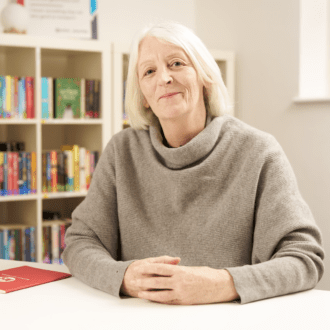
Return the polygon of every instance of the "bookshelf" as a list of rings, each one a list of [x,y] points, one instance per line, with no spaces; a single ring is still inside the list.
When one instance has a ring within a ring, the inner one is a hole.
[[[43,210],[60,211],[63,218],[70,218],[73,210],[86,196],[87,191],[42,193],[42,153],[47,150],[59,150],[61,145],[71,145],[76,144],[89,150],[102,152],[113,133],[111,125],[111,44],[99,41],[91,40],[59,39],[51,37],[34,37],[23,35],[0,34],[0,75],[8,75],[22,77],[30,76],[34,77],[34,99],[35,119],[0,119],[0,142],[11,141],[11,140],[25,142],[25,152],[35,152],[37,173],[36,177],[37,187],[35,194],[0,196],[0,227],[14,228],[20,225],[36,227],[35,245],[36,261],[42,262],[43,227],[49,226],[43,220]],[[98,119],[42,119],[41,114],[42,107],[41,94],[41,77],[66,78],[82,78],[101,81],[100,108],[100,115]]]
[[[129,53],[129,46],[126,44],[117,43],[112,46],[113,72],[113,106],[112,129],[114,134],[119,132],[125,127],[123,123],[124,103],[123,105],[124,86],[124,82],[126,79],[128,71]],[[236,115],[235,112],[235,53],[232,51],[226,51],[210,49],[210,51],[218,65],[221,71],[224,82],[226,86],[233,105],[232,115]]]

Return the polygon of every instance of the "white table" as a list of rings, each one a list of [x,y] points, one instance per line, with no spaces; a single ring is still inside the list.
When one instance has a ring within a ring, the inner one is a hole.
[[[274,329],[278,330],[289,329],[307,329],[330,330],[330,291],[312,290],[242,305],[237,303],[224,303],[190,306],[165,305],[134,298],[119,299],[84,284],[72,276],[71,278],[0,295],[0,323],[1,329],[32,329],[63,330],[70,329],[74,330],[129,329],[154,329],[179,330],[204,329]],[[26,265],[39,268],[69,272],[65,266],[2,260],[0,258],[0,270]]]

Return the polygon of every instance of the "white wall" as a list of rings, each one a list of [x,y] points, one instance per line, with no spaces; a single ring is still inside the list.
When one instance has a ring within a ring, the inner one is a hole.
[[[171,20],[179,22],[193,29],[195,28],[195,0],[189,0],[122,0],[118,1],[110,0],[98,0],[99,30],[99,35],[98,39],[102,40],[117,41],[130,44],[133,37],[139,30],[149,23],[155,23],[162,20]]]
[[[293,98],[298,96],[299,86],[299,0],[294,0],[196,0],[196,32],[205,43],[207,47],[235,51],[237,56],[237,85],[236,95],[238,115],[240,119],[257,128],[270,133],[274,135],[282,146],[288,157],[296,174],[301,193],[309,205],[322,232],[326,255],[330,256],[330,102],[318,104],[313,103],[301,105],[292,103]],[[325,258],[326,272],[316,288],[330,290],[330,258]]]

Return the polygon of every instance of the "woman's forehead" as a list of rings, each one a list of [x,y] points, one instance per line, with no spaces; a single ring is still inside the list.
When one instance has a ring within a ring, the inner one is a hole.
[[[157,54],[161,53],[165,55],[166,56],[173,54],[173,55],[177,54],[181,54],[187,56],[186,52],[179,46],[176,45],[165,40],[161,39],[151,36],[146,36],[140,43],[139,47],[139,51],[138,62],[140,63],[145,60],[150,59],[151,59]]]

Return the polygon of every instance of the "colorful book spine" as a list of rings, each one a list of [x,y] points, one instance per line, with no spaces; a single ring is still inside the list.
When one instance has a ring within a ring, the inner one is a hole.
[[[5,117],[4,115],[4,111],[5,93],[5,80],[4,76],[0,75],[0,119]]]
[[[12,192],[14,195],[18,195],[19,193],[18,180],[19,182],[19,157],[18,152],[14,152],[12,153],[13,161],[13,179],[12,188],[13,188]]]
[[[58,175],[57,170],[57,152],[53,150],[50,152],[51,164],[51,192],[57,192]]]
[[[26,156],[27,162],[26,160],[27,168],[27,193],[30,194],[31,192],[31,154],[32,153],[28,152],[27,151]]]
[[[64,153],[65,171],[65,175],[66,179],[65,184],[65,190],[68,191],[74,191],[74,171],[73,158],[73,154],[71,150],[64,150],[63,153]]]
[[[25,225],[0,225],[0,258],[8,260],[29,261],[36,261],[35,254],[35,227],[29,227]]]
[[[12,96],[13,112],[13,116],[14,118],[18,118],[18,106],[19,102],[18,95],[18,86],[19,78],[16,76],[14,76],[12,80]]]
[[[4,152],[0,152],[0,196],[4,196]]]
[[[49,93],[48,78],[46,77],[42,77],[41,80],[41,88],[42,106],[42,114],[41,118],[44,119],[49,119]]]
[[[57,191],[62,192],[66,191],[65,190],[65,170],[64,153],[62,152],[58,152],[57,159],[57,170],[58,178],[57,187]]]
[[[43,193],[47,193],[48,192],[47,187],[47,158],[46,153],[42,153],[42,191]]]
[[[86,114],[86,79],[82,78],[81,81],[81,113],[80,117],[83,118],[85,118]]]
[[[19,92],[18,117],[20,119],[26,119],[26,81],[24,77],[21,77],[19,80]]]
[[[26,106],[27,118],[34,118],[34,78],[32,77],[26,77]]]
[[[92,80],[86,80],[86,118],[93,118],[94,106],[94,81]]]
[[[88,190],[90,186],[91,179],[90,172],[90,151],[88,150],[86,150],[85,161],[85,167],[86,183],[86,190]]]
[[[54,114],[53,116],[54,110],[54,93],[53,89],[54,79],[52,77],[48,77],[48,104],[49,116],[48,114],[49,119],[50,119],[54,118]]]
[[[94,100],[93,98],[94,105],[93,118],[99,118],[100,116],[100,82],[99,80],[95,80],[94,83]]]
[[[3,190],[3,194],[4,196],[7,195],[8,187],[8,153],[5,152],[4,155],[4,173]]]
[[[50,252],[48,247],[49,237],[49,227],[43,226],[42,246],[42,262],[48,264],[52,263],[51,262],[50,256]]]
[[[11,118],[11,84],[11,76],[6,76],[6,95],[5,112],[5,118]]]
[[[46,176],[47,188],[47,192],[51,192],[51,157],[50,152],[46,152]]]
[[[8,152],[7,154],[8,160],[8,184],[7,195],[9,195],[9,196],[13,194],[13,154],[12,152]]]
[[[31,251],[30,244],[31,240],[30,238],[31,232],[30,227],[24,229],[24,234],[25,240],[24,242],[23,261],[31,261]]]
[[[79,150],[79,171],[80,189],[81,191],[85,191],[86,189],[86,162],[85,164],[86,158],[86,148],[82,147]]]
[[[31,152],[31,192],[32,194],[36,194],[37,190],[37,161],[36,152]]]
[[[51,230],[52,240],[51,244],[52,248],[52,263],[55,264],[59,264],[60,254],[60,243],[59,238],[60,240],[59,229],[59,225],[52,225]]]
[[[36,262],[36,247],[35,249],[36,241],[36,228],[34,227],[30,227],[30,250],[31,262]]]
[[[22,152],[21,151],[20,156],[19,175],[19,188],[20,194],[28,194],[28,173],[27,158],[27,154],[26,152]]]

